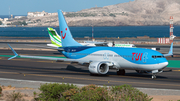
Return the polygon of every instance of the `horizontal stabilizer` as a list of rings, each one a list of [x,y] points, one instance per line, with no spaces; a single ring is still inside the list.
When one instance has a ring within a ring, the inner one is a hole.
[[[18,55],[12,47],[8,44],[9,48],[10,47],[12,51],[15,55],[12,57],[7,60],[10,60],[17,57]]]

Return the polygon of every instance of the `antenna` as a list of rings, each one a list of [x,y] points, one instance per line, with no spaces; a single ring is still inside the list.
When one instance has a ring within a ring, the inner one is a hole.
[[[173,26],[173,16],[170,16],[170,43],[174,42],[173,41],[173,31],[174,27]]]

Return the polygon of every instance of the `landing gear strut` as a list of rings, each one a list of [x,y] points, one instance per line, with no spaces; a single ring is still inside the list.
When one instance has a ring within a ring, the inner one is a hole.
[[[125,75],[125,71],[126,70],[122,69],[117,71],[117,75]]]
[[[154,74],[152,74],[152,79],[156,79],[156,75]]]

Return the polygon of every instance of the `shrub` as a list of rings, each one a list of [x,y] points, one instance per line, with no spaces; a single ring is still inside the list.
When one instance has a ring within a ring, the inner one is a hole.
[[[27,25],[26,21],[20,22],[22,21],[16,21],[18,22],[13,22],[12,25],[23,25],[21,24],[26,25]]]
[[[72,98],[76,99],[77,95],[76,97],[75,94],[80,93],[79,89],[74,89],[76,88],[68,90],[64,92],[63,93],[63,97],[60,99],[64,101],[66,100],[69,101],[74,100]]]
[[[92,84],[92,85],[85,86],[81,88],[77,88],[76,86],[67,84],[61,84],[56,83],[52,84],[47,84],[41,85],[39,89],[42,92],[39,94],[39,98],[36,98],[36,100],[45,101],[151,101],[152,99],[153,98],[149,98],[148,95],[141,92],[139,90],[128,85],[114,86],[108,88],[104,86],[105,87],[99,87],[95,85]],[[36,93],[33,94],[36,95]]]
[[[21,98],[24,96],[19,92],[16,93],[14,90],[13,93],[6,95],[7,101],[23,101],[25,100]]]
[[[51,84],[52,83],[48,84],[41,85],[39,89],[41,92],[39,95],[39,99],[45,101],[43,100],[48,101],[56,101],[60,100],[63,96],[63,92],[64,92],[71,89],[77,89],[77,87],[75,85],[71,84],[72,85],[66,84],[61,84],[55,83]]]
[[[106,87],[99,87],[95,85],[88,85],[90,86],[85,86],[81,88],[79,93],[74,94],[71,98],[71,100],[76,101],[108,101],[110,100],[107,89]]]
[[[2,95],[2,87],[0,85],[0,98]]]
[[[2,87],[0,85],[0,95],[2,92]]]
[[[111,87],[112,97],[113,95],[114,99],[120,101],[118,100],[133,101],[150,101],[154,98],[149,98],[148,95],[141,92],[137,89],[132,87],[129,85],[122,85],[120,86],[113,86]]]
[[[114,17],[116,17],[116,15],[112,13],[110,13],[109,16]]]

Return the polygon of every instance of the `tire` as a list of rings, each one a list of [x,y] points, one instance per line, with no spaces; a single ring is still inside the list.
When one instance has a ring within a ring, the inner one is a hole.
[[[118,71],[117,70],[117,75],[125,75],[125,70],[123,69]]]

